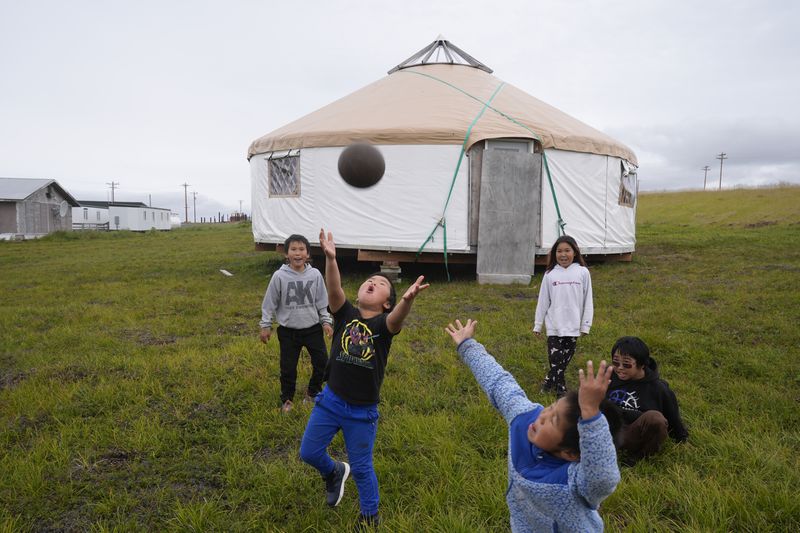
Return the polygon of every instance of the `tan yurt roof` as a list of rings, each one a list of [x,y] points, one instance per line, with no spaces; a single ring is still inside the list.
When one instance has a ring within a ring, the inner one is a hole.
[[[255,140],[249,147],[248,157],[261,153],[309,147],[346,146],[355,141],[364,141],[380,145],[403,144],[462,144],[472,123],[467,147],[485,139],[504,138],[538,138],[545,149],[549,148],[616,156],[638,165],[636,157],[630,148],[597,130],[492,75],[491,70],[441,38],[391,70],[389,75],[330,104]],[[432,55],[427,50],[443,43],[448,57],[456,56],[454,49],[467,57],[469,62],[448,61],[440,62],[425,61]],[[481,115],[485,102],[490,104]],[[421,54],[416,62],[408,62]]]

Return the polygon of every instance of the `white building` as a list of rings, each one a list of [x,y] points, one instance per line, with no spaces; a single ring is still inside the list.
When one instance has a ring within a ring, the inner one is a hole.
[[[560,234],[573,235],[585,255],[612,255],[629,260],[635,246],[636,173],[638,162],[631,148],[492,75],[492,70],[441,37],[390,71],[387,76],[253,141],[248,149],[252,190],[252,228],[257,249],[273,249],[292,233],[303,233],[312,240],[322,227],[333,232],[338,250],[368,261],[455,261],[476,263],[479,280],[497,282],[530,280],[535,260],[540,263]],[[375,186],[361,190],[349,186],[338,176],[337,161],[343,149],[355,141],[372,143],[384,154],[385,174]]]
[[[91,202],[79,202],[81,206],[72,208],[72,226],[73,230],[109,230],[109,210],[107,206],[103,207],[89,204],[95,204]]]
[[[140,202],[116,202],[80,201],[80,206],[73,209],[73,228],[78,229],[77,224],[84,224],[83,229],[103,229],[116,230],[147,231],[152,229],[161,230],[168,230],[172,229],[170,209],[152,207]]]

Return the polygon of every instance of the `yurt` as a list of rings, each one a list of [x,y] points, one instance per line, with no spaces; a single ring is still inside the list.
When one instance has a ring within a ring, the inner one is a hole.
[[[635,247],[635,214],[637,195],[637,158],[629,147],[492,75],[491,69],[441,37],[377,81],[253,141],[248,150],[252,190],[252,228],[257,249],[275,249],[290,233],[303,233],[314,243],[321,227],[333,233],[338,253],[355,255],[359,260],[383,262],[390,269],[408,261],[474,262],[479,281],[490,283],[529,282],[536,262],[541,263],[553,242],[563,233],[575,237],[585,255],[629,259]],[[337,164],[340,153],[353,142],[368,142],[380,150],[385,162],[385,174],[376,185],[363,189],[351,187],[338,175]]]

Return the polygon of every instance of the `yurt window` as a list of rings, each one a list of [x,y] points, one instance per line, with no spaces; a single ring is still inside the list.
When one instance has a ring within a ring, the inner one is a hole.
[[[621,173],[620,182],[619,205],[634,208],[636,198],[636,194],[638,190],[636,167],[632,166],[625,161],[621,159]]]
[[[291,151],[280,157],[270,156],[267,161],[268,167],[269,193],[270,197],[276,196],[283,197],[298,197],[300,194],[300,161],[299,152],[291,152]]]

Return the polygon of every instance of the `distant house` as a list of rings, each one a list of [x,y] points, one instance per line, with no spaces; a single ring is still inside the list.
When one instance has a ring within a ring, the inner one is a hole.
[[[0,240],[35,238],[60,230],[69,231],[72,227],[72,213],[70,207],[78,206],[78,202],[62,187],[54,179],[0,178]]]
[[[72,226],[73,230],[109,230],[109,209],[107,205],[102,207],[95,206],[93,202],[89,202],[79,201],[80,207],[72,207]]]
[[[112,202],[88,201],[80,200],[78,208],[73,209],[73,224],[77,230],[77,224],[107,224],[109,230],[147,231],[151,229],[162,230],[170,230],[172,226],[170,219],[170,209],[150,207],[140,202]],[[86,229],[94,229],[87,225]]]

